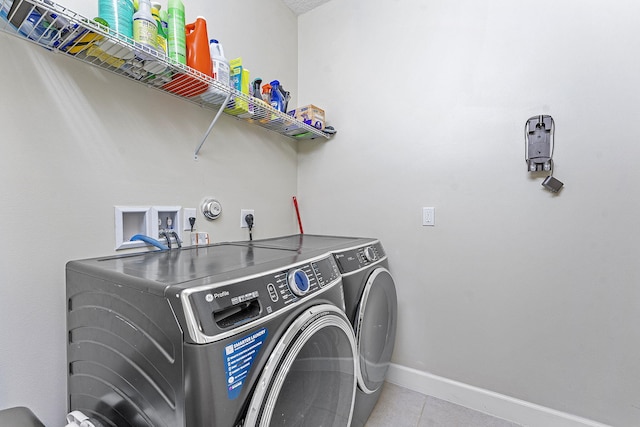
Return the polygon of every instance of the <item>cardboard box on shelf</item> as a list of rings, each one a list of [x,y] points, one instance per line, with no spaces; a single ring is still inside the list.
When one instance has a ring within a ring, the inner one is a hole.
[[[314,105],[308,105],[291,110],[287,113],[297,119],[309,125],[321,130],[325,128],[325,114],[324,110],[319,108]]]

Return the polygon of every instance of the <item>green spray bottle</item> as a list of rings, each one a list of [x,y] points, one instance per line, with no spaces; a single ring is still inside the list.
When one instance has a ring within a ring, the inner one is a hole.
[[[181,0],[168,0],[168,32],[167,49],[168,57],[182,64],[186,65],[186,43],[185,20],[185,10],[184,5]]]

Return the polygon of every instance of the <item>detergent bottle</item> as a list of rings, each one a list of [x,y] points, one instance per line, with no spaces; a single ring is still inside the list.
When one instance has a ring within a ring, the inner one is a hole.
[[[208,76],[212,76],[213,73],[209,47],[206,21],[204,17],[199,16],[194,23],[187,24],[185,27],[186,35],[186,43],[187,65],[192,68]]]
[[[209,45],[210,55],[212,63],[213,73],[213,79],[225,86],[229,86],[230,82],[230,70],[229,61],[225,58],[222,46],[217,40],[211,38]]]
[[[197,17],[196,22],[185,25],[186,65],[209,77],[212,76],[212,64],[209,52],[208,39],[206,21],[203,17]],[[179,74],[174,76],[172,81],[164,85],[162,89],[187,97],[193,97],[201,94],[207,90],[209,83],[202,78],[192,76],[188,74]]]
[[[224,55],[224,52],[221,44],[215,39],[211,39],[209,42],[209,48],[212,67],[212,76],[215,81],[221,85],[228,87],[230,86],[230,67],[229,62]],[[218,105],[222,104],[224,102],[227,92],[212,84],[209,87],[205,93],[201,95],[202,99],[210,103]]]

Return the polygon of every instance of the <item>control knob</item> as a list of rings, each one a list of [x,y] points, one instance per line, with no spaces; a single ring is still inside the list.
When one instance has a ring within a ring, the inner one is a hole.
[[[364,248],[364,254],[366,259],[371,262],[375,261],[377,257],[375,252],[372,246],[371,246]]]
[[[288,285],[292,292],[297,296],[302,296],[308,292],[310,285],[309,279],[306,273],[301,269],[293,269],[288,272],[287,281]]]

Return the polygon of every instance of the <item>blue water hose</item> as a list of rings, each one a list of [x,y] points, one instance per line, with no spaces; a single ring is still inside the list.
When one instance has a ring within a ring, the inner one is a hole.
[[[130,238],[130,241],[142,241],[146,243],[154,246],[164,251],[165,250],[169,250],[169,247],[163,244],[159,241],[148,236],[140,234],[136,234]]]

